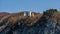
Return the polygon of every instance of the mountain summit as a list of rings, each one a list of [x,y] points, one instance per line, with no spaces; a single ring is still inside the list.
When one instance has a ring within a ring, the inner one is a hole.
[[[43,14],[34,12],[25,12],[15,13],[11,13],[10,15],[10,13],[3,16],[0,20],[0,34],[60,34],[60,12],[55,9],[50,9],[45,11],[44,10]]]

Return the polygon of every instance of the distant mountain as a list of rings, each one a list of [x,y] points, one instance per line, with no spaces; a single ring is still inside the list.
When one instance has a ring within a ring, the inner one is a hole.
[[[15,13],[9,14],[8,15],[3,17],[0,21],[0,34],[60,34],[60,12],[55,9],[50,9],[44,12],[42,13],[44,14],[34,12],[30,12],[34,14],[34,16],[30,15],[32,16],[24,16],[24,12]],[[4,17],[5,17],[5,18],[4,19]]]

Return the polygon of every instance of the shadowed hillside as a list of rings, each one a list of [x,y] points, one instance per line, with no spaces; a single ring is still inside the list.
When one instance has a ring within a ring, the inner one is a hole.
[[[30,15],[32,16],[24,16],[24,12],[16,13],[8,14],[2,13],[5,14],[1,16],[3,16],[0,21],[0,34],[60,34],[60,12],[58,10],[54,9],[51,9],[44,11],[43,14],[32,12],[34,15],[35,16]],[[0,14],[1,14],[1,13],[0,12]]]

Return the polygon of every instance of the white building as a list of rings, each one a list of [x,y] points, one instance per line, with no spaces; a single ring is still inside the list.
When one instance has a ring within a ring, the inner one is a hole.
[[[30,12],[24,12],[24,16],[34,16],[34,13]]]

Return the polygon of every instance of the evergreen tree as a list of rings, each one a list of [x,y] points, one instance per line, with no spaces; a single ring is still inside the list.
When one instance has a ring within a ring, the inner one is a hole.
[[[42,14],[49,16],[53,15],[54,13],[58,12],[57,9],[51,9],[44,11],[44,13]]]

